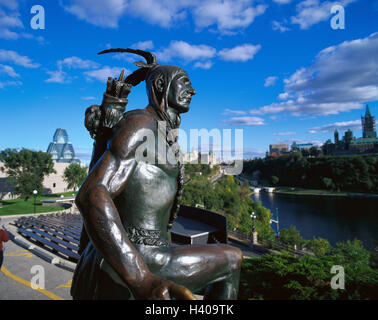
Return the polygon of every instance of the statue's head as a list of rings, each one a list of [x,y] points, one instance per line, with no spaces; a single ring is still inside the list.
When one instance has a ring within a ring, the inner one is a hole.
[[[146,82],[146,87],[150,105],[163,111],[167,111],[168,106],[169,107],[178,113],[184,113],[188,111],[192,96],[196,93],[191,84],[191,82],[187,73],[184,69],[176,66],[162,65],[157,65],[147,72]]]
[[[147,63],[141,62],[139,61],[134,64],[141,67],[126,78],[126,82],[127,82],[134,86],[145,80],[147,93],[149,99],[149,103],[163,119],[169,122],[169,118],[167,115],[168,109],[178,114],[188,112],[191,98],[196,93],[192,86],[188,75],[186,71],[178,66],[164,65],[157,64],[157,60],[155,55],[146,51],[130,49],[109,49],[101,52],[99,54],[111,52],[128,52],[137,54],[144,57]]]

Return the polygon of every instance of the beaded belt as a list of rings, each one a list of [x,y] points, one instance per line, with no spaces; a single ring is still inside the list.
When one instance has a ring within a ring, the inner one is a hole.
[[[161,231],[157,230],[149,230],[141,228],[133,227],[126,227],[125,230],[127,234],[130,241],[135,244],[140,244],[152,246],[167,246],[169,245],[168,241],[162,238],[161,235]]]

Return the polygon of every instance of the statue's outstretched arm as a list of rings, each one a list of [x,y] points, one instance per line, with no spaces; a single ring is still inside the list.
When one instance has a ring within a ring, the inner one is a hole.
[[[143,142],[137,127],[140,119],[136,119],[132,123],[136,125],[129,125],[118,130],[108,149],[94,167],[83,184],[76,198],[76,203],[83,217],[85,227],[92,242],[96,248],[131,290],[136,299],[168,299],[172,297],[179,299],[195,299],[194,295],[187,289],[170,281],[156,277],[150,271],[140,255],[129,240],[123,226],[113,199],[125,189],[138,163],[135,157],[135,149]]]

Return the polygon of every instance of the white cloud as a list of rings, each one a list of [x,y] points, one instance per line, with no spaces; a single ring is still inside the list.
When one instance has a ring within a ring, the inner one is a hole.
[[[127,61],[125,62],[133,63],[138,60],[140,60],[140,57],[132,54],[130,53],[118,53],[112,55],[112,58],[122,61]],[[146,41],[142,41],[135,43],[130,46],[130,48],[144,50],[151,50],[154,48],[154,44],[152,40],[148,40]],[[108,49],[112,48],[109,44]]]
[[[274,30],[278,30],[282,33],[291,30],[288,27],[284,26],[284,24],[280,22],[274,20],[272,23],[272,29]]]
[[[21,29],[23,28],[23,24],[19,17],[21,15],[18,11],[18,5],[17,1],[11,0],[0,0],[0,38],[10,40],[19,39],[20,35],[12,29],[16,28]]]
[[[331,15],[330,10],[332,6],[338,4],[344,7],[353,2],[358,0],[351,0],[329,1],[324,1],[320,2],[319,0],[306,0],[299,3],[296,7],[297,15],[291,17],[291,23],[300,25],[300,29],[307,29],[313,25],[325,20],[329,19]]]
[[[243,44],[230,49],[222,49],[218,54],[221,59],[227,61],[240,61],[244,62],[253,59],[254,55],[261,49],[261,45]]]
[[[125,12],[127,7],[128,1],[126,0],[111,0],[103,1],[81,0],[70,0],[66,1],[62,1],[63,8],[80,19],[97,26],[103,27],[116,28],[118,27],[118,22],[121,17]]]
[[[354,121],[337,122],[330,124],[325,125],[316,127],[309,129],[309,133],[317,133],[321,132],[326,133],[332,132],[336,129],[339,131],[345,131],[349,129],[354,130],[361,130],[362,127],[361,120],[352,120]]]
[[[279,133],[274,133],[273,136],[285,136],[294,135],[297,133],[295,132],[281,132]]]
[[[92,96],[86,96],[81,98],[83,100],[96,100],[96,98]]]
[[[71,56],[73,57],[68,57],[62,60],[58,60],[57,65],[59,70],[53,71],[47,71],[49,78],[44,82],[51,83],[58,83],[62,84],[66,83],[70,83],[73,78],[66,73],[63,69],[65,68],[70,69],[96,69],[100,68],[100,64],[96,62],[89,60],[85,60],[75,56]]]
[[[266,78],[265,81],[264,85],[265,87],[274,86],[276,82],[278,79],[278,77],[276,76],[270,76]]]
[[[365,102],[378,100],[378,48],[378,33],[375,33],[365,38],[350,41],[346,41],[338,45],[326,48],[317,55],[313,64],[308,67],[301,68],[294,73],[288,78],[284,80],[285,88],[285,92],[280,94],[280,99],[289,99],[280,103],[275,103],[262,107],[258,109],[250,110],[250,114],[255,115],[261,115],[271,113],[285,112],[295,115],[308,114],[323,115],[336,114],[356,109],[362,109],[364,101]]]
[[[107,81],[108,77],[118,77],[121,72],[122,68],[116,67],[103,66],[102,68],[94,70],[84,72],[84,74],[89,81],[95,79],[100,81],[105,82]],[[131,72],[130,71],[126,69],[125,71],[125,75],[129,74]]]
[[[212,67],[213,63],[211,61],[199,62],[201,61],[197,62],[194,65],[195,68],[208,69],[210,69]]]
[[[206,60],[212,58],[216,55],[216,49],[210,46],[206,45],[193,45],[188,43],[184,41],[171,41],[168,47],[162,50],[157,53],[157,57],[162,61],[169,61],[174,58],[183,59],[186,63],[194,60]]]
[[[8,61],[13,63],[13,64],[22,66],[26,68],[38,68],[40,65],[36,63],[33,63],[31,59],[28,57],[19,55],[17,52],[9,50],[0,49],[0,61]]]
[[[72,56],[58,61],[58,66],[61,67],[66,67],[70,69],[87,69],[98,68],[99,64],[93,61],[89,60],[84,60],[78,57],[74,56]]]
[[[210,60],[217,57],[225,61],[244,62],[253,59],[254,55],[261,49],[261,45],[253,45],[248,43],[231,48],[222,49],[218,53],[215,48],[205,44],[196,45],[183,41],[172,40],[166,48],[161,49],[156,53],[159,61],[167,62],[176,59],[182,60],[185,63],[196,61],[194,64],[195,69],[196,68],[210,69],[214,63]],[[132,61],[127,55],[120,55],[114,58],[123,59],[132,62]]]
[[[190,17],[198,30],[205,28],[212,28],[221,33],[231,34],[252,24],[255,18],[265,12],[267,5],[263,4],[254,5],[254,0],[144,0],[112,0],[102,1],[80,0],[62,0],[64,9],[80,19],[97,26],[114,28],[118,27],[118,23],[121,18],[126,15],[142,19],[148,23],[165,28],[171,28],[181,21],[185,23]]]
[[[44,38],[45,37],[40,36],[36,36],[32,34],[23,32],[19,34],[18,33],[18,37],[29,39],[33,39],[37,41],[38,43],[42,45],[48,43]]]
[[[144,50],[150,50],[154,48],[154,45],[152,40],[148,40],[146,41],[140,41],[131,45],[130,48]]]
[[[5,81],[0,81],[0,89],[3,89],[8,86],[15,86],[22,85],[22,82],[20,81],[12,81],[9,80]]]
[[[56,71],[46,71],[46,72],[49,76],[49,78],[44,81],[47,83],[61,83],[59,84],[67,83],[71,82],[71,78],[68,76],[66,72],[62,71],[62,69],[60,69]]]
[[[11,10],[15,10],[18,9],[18,4],[17,0],[0,0],[0,7],[6,7]]]
[[[226,115],[245,115],[248,113],[245,111],[239,110],[225,109],[223,113],[221,114]]]
[[[288,4],[293,0],[273,0],[275,3],[280,4]]]
[[[264,119],[258,117],[254,117],[246,116],[244,117],[233,117],[229,119],[225,120],[223,120],[223,123],[227,125],[245,125],[250,126],[265,125]]]
[[[242,0],[235,1],[227,0],[210,0],[205,1],[200,1],[193,11],[194,20],[198,29],[205,28],[215,25],[220,33],[233,34],[235,30],[247,28],[252,23],[256,17],[263,14],[267,8],[267,6],[262,4],[255,6],[252,5],[254,1]]]
[[[0,74],[3,73],[13,78],[17,78],[21,76],[14,71],[13,67],[5,65],[0,64]]]
[[[278,97],[280,100],[287,100],[289,98],[289,94],[286,92],[282,93],[280,93]]]
[[[166,28],[172,27],[174,23],[176,23],[181,20],[185,18],[189,9],[194,6],[197,2],[196,0],[192,1],[186,0],[146,0],[142,1],[138,0],[131,0],[129,4],[128,11],[129,14],[135,17],[141,18],[143,20],[151,24],[155,24],[161,27]]]

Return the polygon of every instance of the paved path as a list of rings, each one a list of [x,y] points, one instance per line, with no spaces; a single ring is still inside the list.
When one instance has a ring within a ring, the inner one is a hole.
[[[235,241],[231,239],[230,238],[228,244],[232,246],[236,247],[242,250],[244,258],[245,257],[251,257],[249,258],[257,257],[261,256],[261,253],[254,251],[250,248],[244,244],[242,244],[239,242]]]
[[[72,276],[72,272],[63,269],[51,264],[36,256],[32,252],[21,247],[9,240],[4,246],[4,262],[0,274],[0,300],[71,300],[70,287]],[[1,224],[6,226],[13,219],[2,219]],[[42,286],[42,288],[32,289],[33,284]]]

